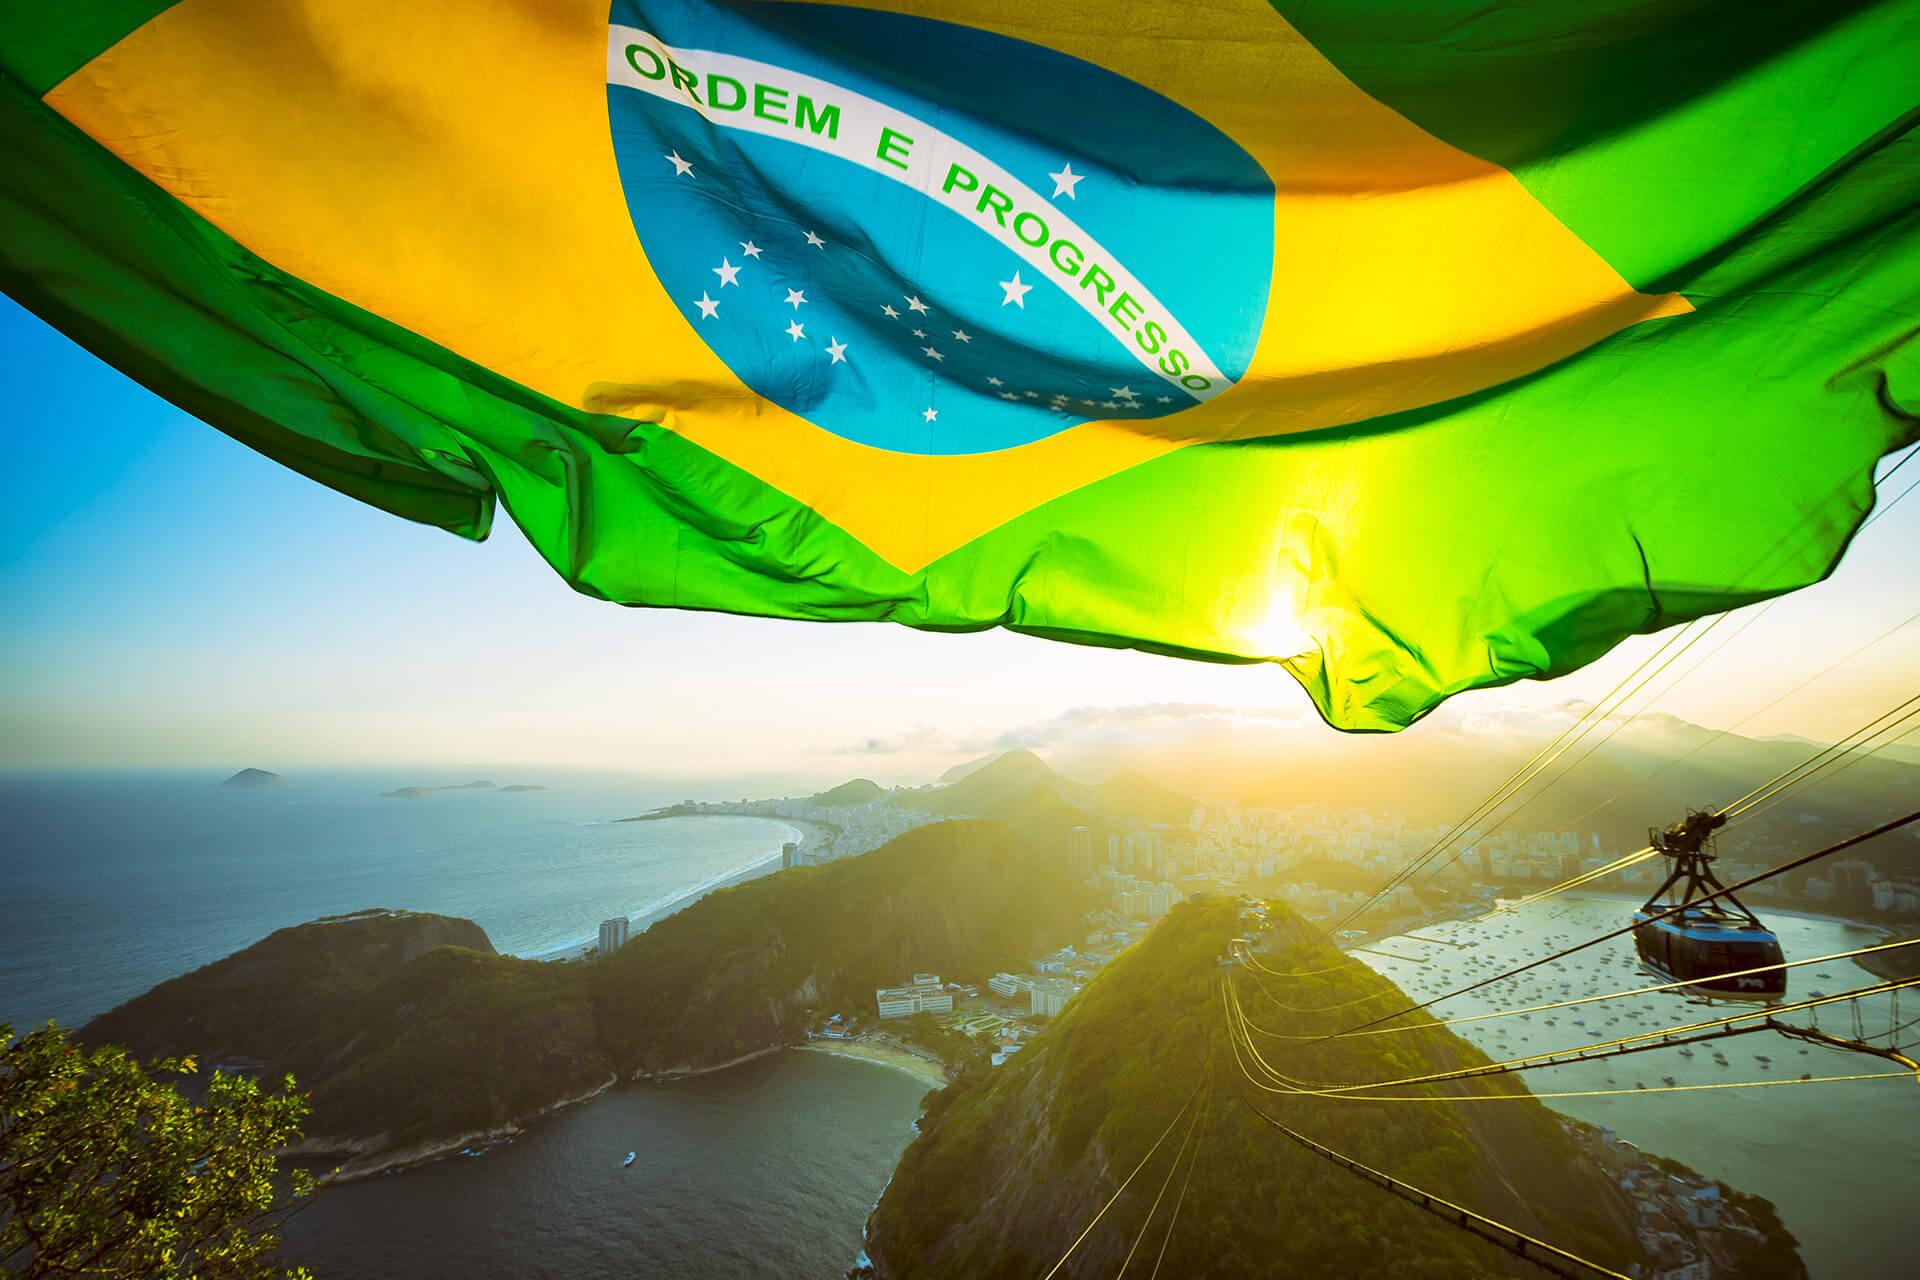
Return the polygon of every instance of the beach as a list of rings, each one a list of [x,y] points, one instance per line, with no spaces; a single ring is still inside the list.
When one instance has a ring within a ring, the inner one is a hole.
[[[688,888],[681,889],[627,915],[633,932],[637,934],[712,892],[781,870],[784,851],[777,849],[745,864],[713,876]],[[583,934],[560,943],[521,953],[523,958],[545,961],[577,959],[596,944],[596,935]],[[750,817],[744,821],[772,823],[784,827],[794,838],[793,843],[804,845],[809,833],[801,827],[813,825],[794,820]],[[623,823],[648,819],[618,819]]]
[[[821,1039],[803,1046],[804,1050],[886,1065],[916,1076],[933,1088],[943,1088],[948,1082],[944,1067],[929,1058],[889,1042],[868,1040],[839,1041]]]

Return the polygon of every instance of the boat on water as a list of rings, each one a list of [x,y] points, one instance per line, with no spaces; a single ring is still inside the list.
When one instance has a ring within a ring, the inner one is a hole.
[[[637,1156],[637,1152],[630,1150],[622,1164],[622,1169],[631,1166],[634,1162]]]
[[[1690,1048],[1684,1047],[1679,1048],[1679,1054],[1684,1057],[1691,1058],[1693,1056],[1693,1052]]]
[[[1662,1079],[1663,1084],[1669,1087],[1673,1087],[1675,1084],[1675,1078],[1671,1076],[1663,1076]]]

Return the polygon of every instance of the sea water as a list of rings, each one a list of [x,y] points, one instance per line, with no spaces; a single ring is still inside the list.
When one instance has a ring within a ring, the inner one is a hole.
[[[1899,1072],[1890,1061],[1796,1041],[1769,1031],[1690,1045],[1691,1058],[1672,1048],[1525,1072],[1520,1077],[1536,1094],[1587,1094],[1545,1098],[1547,1106],[1609,1129],[1645,1151],[1680,1160],[1731,1186],[1773,1200],[1816,1280],[1915,1275],[1911,1225],[1914,1197],[1920,1189],[1920,1089],[1910,1073],[1903,1078],[1800,1084],[1798,1078]],[[1690,1000],[1676,993],[1649,994],[1518,1016],[1520,1009],[1660,983],[1638,970],[1630,934],[1437,1005],[1430,1012],[1444,1020],[1499,1012],[1510,1016],[1455,1024],[1452,1029],[1498,1061],[1586,1046],[1666,1028],[1722,1018],[1746,1006]],[[1438,996],[1618,928],[1638,901],[1551,898],[1460,929],[1446,924],[1415,931],[1440,943],[1392,937],[1357,955],[1419,1000]],[[1791,962],[1856,950],[1883,940],[1878,931],[1831,919],[1762,911]],[[1878,983],[1882,980],[1849,960],[1791,969],[1787,1002]],[[1885,995],[1861,1000],[1861,1030],[1873,1034],[1920,1015],[1920,989],[1898,1004]],[[1854,1034],[1850,1012],[1841,1004],[1817,1010],[1818,1028],[1842,1037]],[[1679,1086],[1738,1086],[1656,1094],[1666,1076]],[[1780,1015],[1784,1022],[1806,1024],[1809,1011]]]
[[[21,1029],[51,1018],[73,1027],[166,979],[227,955],[289,924],[377,905],[474,918],[502,952],[537,956],[592,941],[599,921],[617,915],[653,918],[717,884],[779,866],[780,846],[801,833],[770,819],[709,817],[617,822],[679,798],[684,788],[596,775],[499,774],[497,784],[546,784],[547,791],[443,790],[409,800],[380,794],[408,786],[467,783],[467,775],[417,771],[300,775],[293,786],[236,792],[206,774],[19,774],[0,777],[0,1018]],[[863,1222],[909,1140],[926,1084],[906,1072],[814,1053],[785,1052],[673,1084],[625,1086],[539,1122],[513,1144],[326,1191],[288,1223],[287,1259],[339,1280],[579,1277],[837,1277],[859,1252]]]
[[[844,1272],[861,1250],[863,1224],[910,1138],[926,1083],[890,1067],[796,1049],[670,1084],[629,1084],[538,1123],[514,1142],[472,1157],[452,1156],[421,1168],[330,1188],[289,1222],[283,1252],[325,1280],[791,1280],[831,1280]]]
[[[401,772],[300,774],[294,785],[253,790],[222,790],[218,773],[15,774],[0,776],[0,1019],[24,1028],[49,1018],[74,1027],[163,981],[235,952],[285,926],[370,907],[414,909],[474,919],[503,954],[533,954],[593,942],[600,921],[619,915],[652,915],[692,893],[755,869],[778,868],[780,846],[800,834],[782,822],[756,818],[694,818],[621,822],[678,797],[646,779],[544,773],[506,774],[488,780],[505,785],[545,785],[545,791],[444,790],[408,799],[382,795],[407,786],[469,783],[470,777],[415,770]]]

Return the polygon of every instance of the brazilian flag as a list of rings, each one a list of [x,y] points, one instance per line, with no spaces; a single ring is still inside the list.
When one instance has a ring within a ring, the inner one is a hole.
[[[1064,640],[1288,667],[1338,728],[1403,727],[1458,690],[1571,671],[1628,637],[1820,580],[1871,507],[1873,462],[1920,435],[1920,0],[1206,0],[876,0],[833,5],[705,0],[73,0],[0,0],[0,286],[81,343],[212,425],[305,475],[400,516],[483,538],[497,502],[576,589],[620,603],[960,630],[999,626]]]

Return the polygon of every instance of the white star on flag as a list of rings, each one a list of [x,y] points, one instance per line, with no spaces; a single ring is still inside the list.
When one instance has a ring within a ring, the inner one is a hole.
[[[1017,401],[1021,398],[1014,393],[1008,392],[1003,392],[999,394],[1001,399],[1011,401]]]
[[[924,330],[916,328],[911,331],[916,338],[924,339],[927,335]]]
[[[882,311],[890,318],[899,319],[899,313],[889,304],[883,304]]]
[[[928,422],[934,422],[937,418],[937,411],[930,407],[923,412],[923,418]]]
[[[944,361],[944,355],[931,346],[922,349],[926,356],[936,361]]]
[[[695,304],[700,308],[702,318],[714,318],[717,314],[717,309],[719,304],[704,291],[701,297]]]
[[[804,326],[796,320],[789,325],[785,331],[793,341],[797,341],[804,336]]]
[[[1005,384],[1001,380],[994,376],[989,376],[987,380],[989,384],[997,387],[1002,386]]]
[[[742,250],[744,256],[751,258],[758,258],[762,252],[761,248],[751,241],[746,242],[740,242]]]
[[[1023,283],[1017,269],[1010,281],[998,283],[1005,293],[1002,305],[1013,304],[1024,310],[1024,295],[1034,287]]]
[[[803,291],[793,290],[789,289],[785,301],[797,310],[798,306],[807,301]]]
[[[835,364],[845,362],[845,352],[847,348],[846,344],[839,343],[836,337],[831,340],[826,349],[830,357],[830,364]]]
[[[967,334],[962,330],[954,330],[952,333],[953,337],[960,342],[970,344],[972,340],[971,336]]]
[[[1117,399],[1125,400],[1130,402],[1135,399],[1135,393],[1127,386],[1110,388],[1110,393]]]
[[[686,176],[692,173],[692,165],[679,156],[676,149],[663,157],[671,162],[675,167],[676,176]]]
[[[809,230],[805,234],[807,242],[811,246],[824,249],[825,245],[825,241],[816,235],[813,231]]]
[[[713,269],[714,274],[720,277],[722,287],[730,285],[737,285],[737,276],[741,268],[731,265],[730,260],[723,258],[722,264],[718,267]]]
[[[1074,174],[1069,163],[1063,165],[1062,170],[1048,175],[1054,183],[1052,198],[1057,199],[1063,195],[1071,199],[1077,199],[1075,188],[1085,175]]]
[[[916,296],[907,296],[905,300],[912,311],[919,313],[928,313],[931,309]]]

